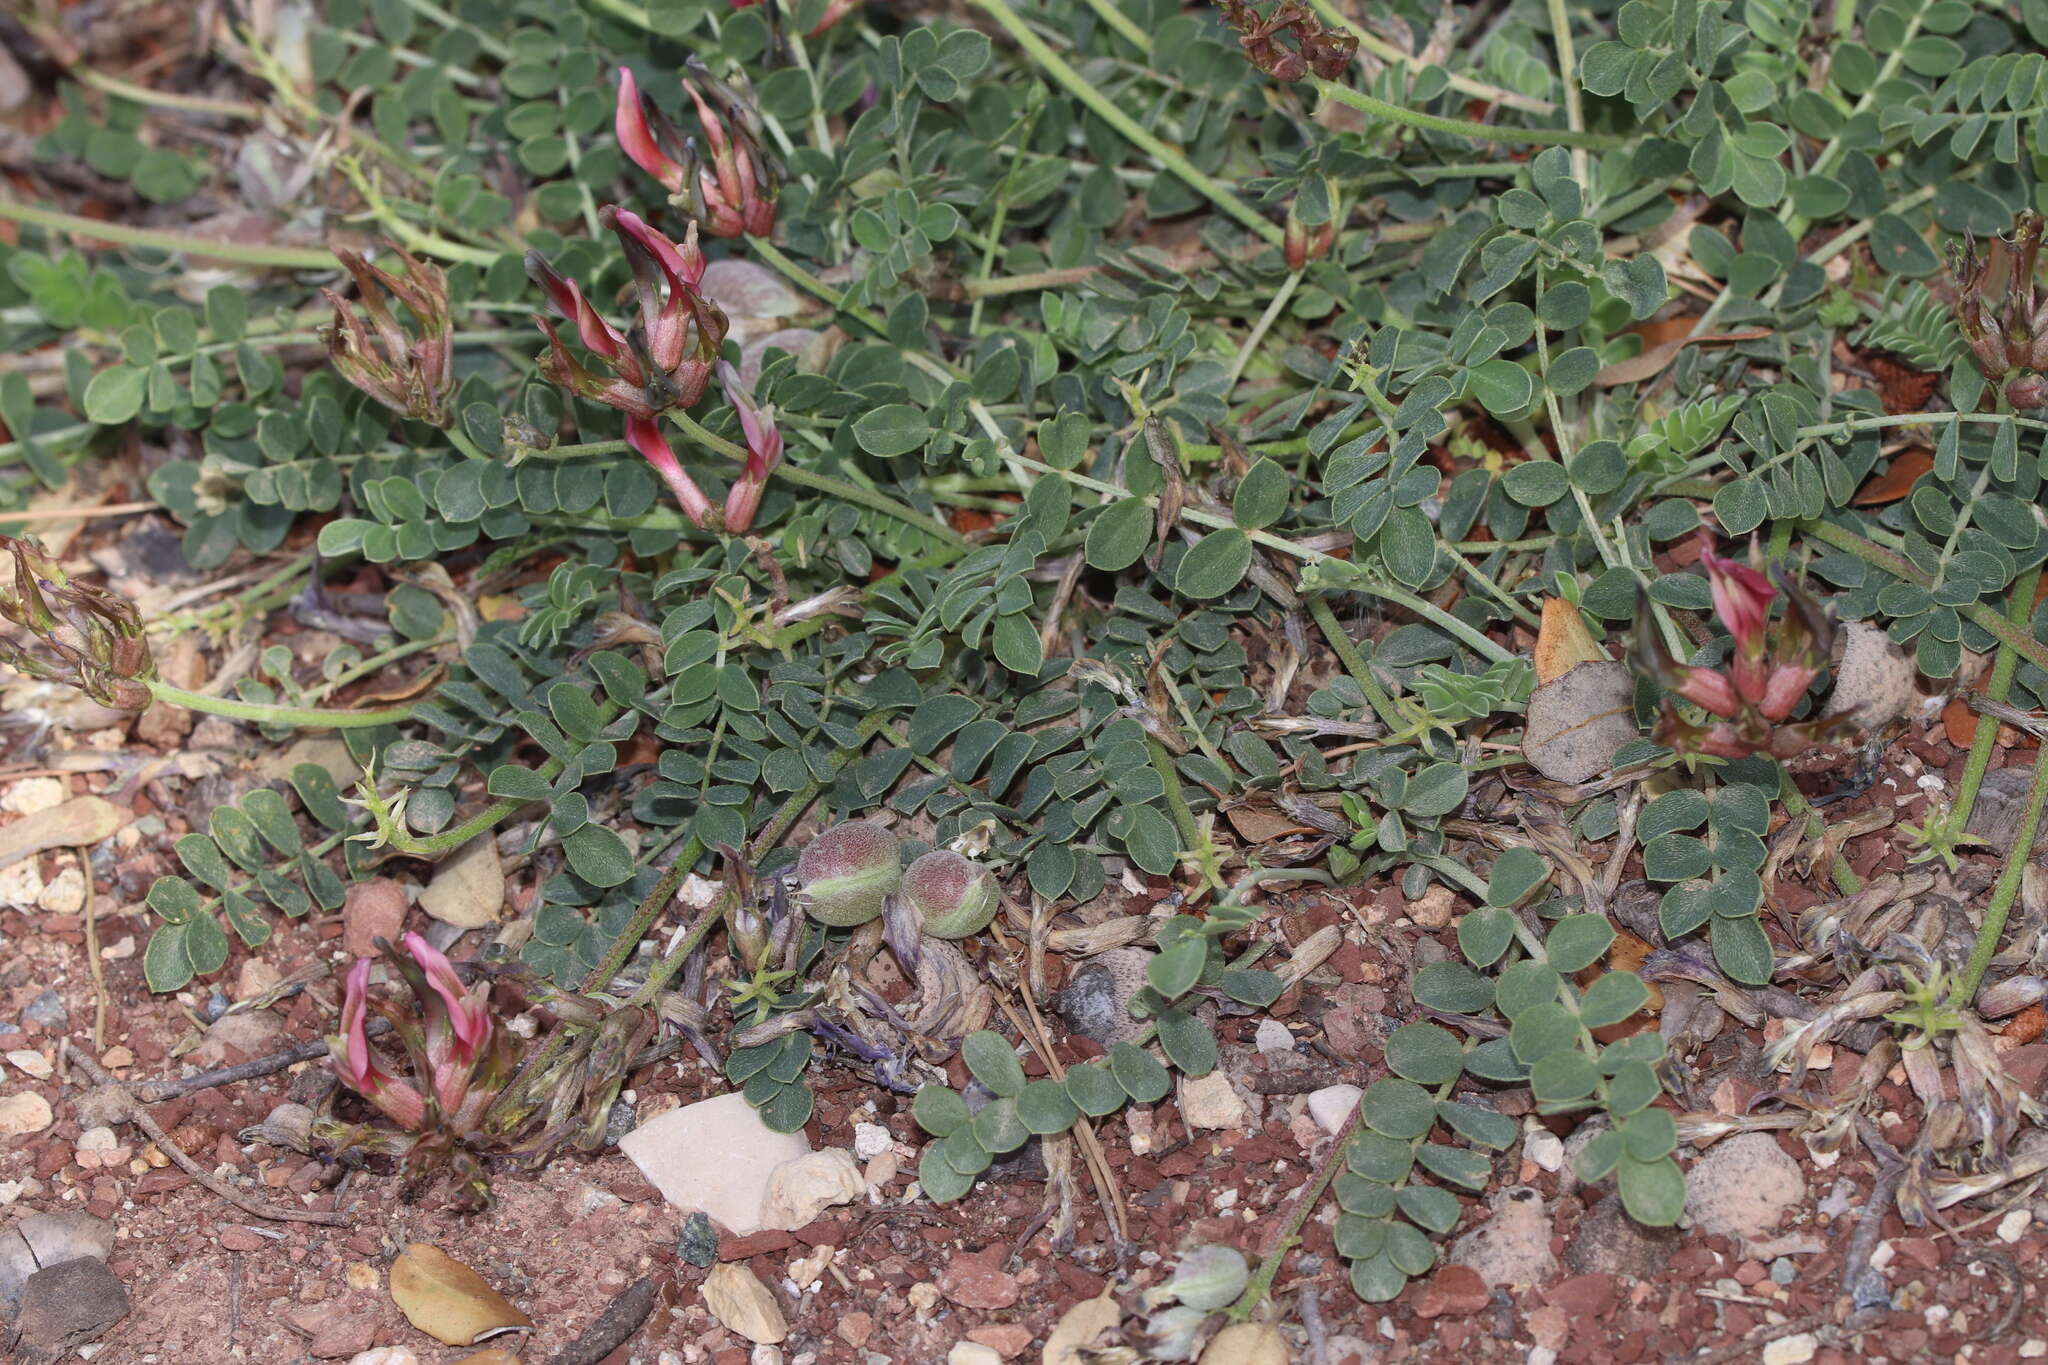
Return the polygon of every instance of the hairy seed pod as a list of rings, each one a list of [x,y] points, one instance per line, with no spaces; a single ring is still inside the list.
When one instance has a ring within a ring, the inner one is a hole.
[[[925,932],[940,939],[960,939],[979,932],[990,923],[1000,904],[994,875],[958,853],[946,850],[934,850],[915,860],[904,875],[903,894],[923,916]]]
[[[898,837],[879,826],[864,822],[849,822],[832,827],[814,838],[798,859],[796,877],[808,914],[833,928],[863,924],[881,914],[885,898],[896,890],[903,878]]]

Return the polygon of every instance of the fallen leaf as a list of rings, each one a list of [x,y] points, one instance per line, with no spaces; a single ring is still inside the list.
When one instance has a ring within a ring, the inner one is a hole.
[[[1547,683],[1563,675],[1581,663],[1604,660],[1608,657],[1591,635],[1578,608],[1563,598],[1546,598],[1543,606],[1540,631],[1533,654],[1538,683]]]
[[[1054,1328],[1041,1351],[1041,1365],[1080,1365],[1084,1358],[1081,1352],[1092,1345],[1102,1332],[1114,1329],[1121,1322],[1121,1309],[1111,1295],[1106,1292],[1101,1296],[1081,1302],[1069,1309]]]
[[[1861,507],[1884,505],[1905,498],[1920,477],[1932,470],[1934,461],[1931,452],[1922,447],[1913,447],[1894,455],[1884,473],[1870,476],[1852,497],[1851,505]]]
[[[1604,659],[1582,663],[1536,687],[1528,704],[1521,752],[1543,776],[1555,782],[1581,783],[1607,772],[1621,746],[1640,736],[1633,714],[1634,680],[1625,664]]]
[[[431,1244],[413,1243],[394,1262],[389,1271],[391,1297],[413,1326],[445,1344],[467,1346],[501,1332],[533,1327],[532,1320],[503,1297],[478,1274]]]
[[[1964,699],[1959,697],[1951,700],[1944,706],[1941,716],[1945,736],[1950,744],[1959,749],[1968,749],[1974,742],[1979,718]]]
[[[1277,1327],[1264,1323],[1240,1323],[1226,1327],[1212,1339],[1200,1357],[1200,1365],[1289,1365],[1290,1358],[1285,1338]]]
[[[1676,360],[1681,350],[1689,344],[1738,342],[1756,339],[1769,335],[1769,329],[1758,328],[1735,332],[1704,333],[1655,345],[1636,356],[1605,366],[1597,372],[1594,383],[1600,387],[1610,387],[1647,380],[1659,374]]]
[[[465,929],[494,925],[502,917],[505,895],[505,882],[495,834],[485,833],[470,841],[436,869],[427,887],[421,893],[418,904],[430,917]]]
[[[746,1265],[735,1261],[715,1265],[706,1277],[701,1290],[705,1305],[719,1323],[751,1342],[764,1345],[783,1342],[789,1334],[789,1327],[780,1305],[772,1293]]]
[[[117,832],[131,819],[131,811],[96,796],[80,796],[0,828],[0,867],[8,866],[21,859],[54,847],[71,847],[96,844]]]

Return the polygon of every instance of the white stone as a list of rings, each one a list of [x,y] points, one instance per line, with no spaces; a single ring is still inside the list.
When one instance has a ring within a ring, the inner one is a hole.
[[[1266,1019],[1260,1022],[1256,1031],[1255,1040],[1257,1051],[1261,1054],[1277,1053],[1292,1051],[1296,1041],[1290,1030],[1280,1020]]]
[[[1804,1172],[1768,1133],[1755,1132],[1736,1135],[1714,1145],[1686,1174],[1688,1213],[1706,1234],[1753,1240],[1773,1233],[1785,1212],[1805,1202],[1806,1193]]]
[[[2036,1359],[2048,1357],[2048,1340],[2036,1338],[2030,1338],[2021,1344],[2018,1350],[2018,1354],[2021,1358],[2030,1359]]]
[[[2009,1244],[2017,1242],[2026,1232],[2033,1220],[2030,1212],[2025,1209],[2014,1209],[2006,1214],[1997,1227],[1997,1234],[2001,1240]]]
[[[12,1065],[26,1074],[37,1079],[48,1079],[53,1073],[53,1066],[50,1060],[39,1051],[31,1049],[15,1049],[6,1054],[7,1059]]]
[[[1524,1185],[1499,1190],[1488,1200],[1493,1212],[1490,1218],[1459,1238],[1452,1246],[1446,1261],[1470,1266],[1490,1288],[1548,1284],[1559,1270],[1550,1243],[1551,1216],[1539,1191]]]
[[[856,1156],[864,1162],[894,1149],[894,1137],[887,1128],[877,1124],[859,1122],[855,1127],[853,1150]]]
[[[976,1342],[962,1341],[953,1346],[947,1358],[947,1365],[1002,1365],[1003,1357],[991,1347]]]
[[[669,1111],[641,1125],[621,1141],[620,1148],[671,1205],[685,1211],[702,1211],[737,1235],[746,1235],[763,1230],[760,1217],[771,1174],[784,1162],[807,1154],[810,1146],[802,1133],[780,1134],[768,1128],[742,1094],[732,1093]]]
[[[348,1361],[346,1365],[419,1365],[418,1358],[410,1349],[400,1346],[376,1347],[355,1355]]]
[[[1328,1134],[1335,1135],[1344,1129],[1363,1093],[1359,1086],[1341,1083],[1320,1089],[1310,1094],[1307,1101],[1308,1111],[1319,1127]]]
[[[85,907],[86,889],[82,870],[75,865],[64,868],[46,883],[38,901],[42,908],[53,913],[66,915],[77,914]]]
[[[814,1222],[827,1208],[851,1202],[863,1194],[865,1187],[860,1168],[846,1149],[830,1148],[786,1160],[769,1174],[758,1218],[764,1228],[793,1232]]]
[[[27,910],[36,908],[44,887],[37,858],[29,857],[0,870],[0,907]]]
[[[1801,1333],[1777,1339],[1766,1346],[1762,1354],[1763,1365],[1802,1365],[1813,1358],[1817,1352],[1818,1340],[1814,1333]]]
[[[1526,1365],[1555,1365],[1557,1355],[1554,1349],[1541,1346],[1532,1346],[1526,1359]]]
[[[789,1329],[781,1307],[771,1292],[744,1263],[720,1263],[711,1269],[701,1288],[705,1306],[723,1326],[757,1345],[779,1343],[787,1338]]]
[[[1249,1121],[1247,1108],[1230,1083],[1228,1076],[1220,1070],[1214,1070],[1201,1077],[1183,1079],[1180,1090],[1180,1106],[1183,1118],[1190,1129],[1231,1130],[1247,1128]]]
[[[4,797],[0,797],[0,809],[25,815],[31,815],[55,808],[68,798],[68,792],[64,781],[55,777],[24,778],[13,784]]]
[[[1547,1172],[1557,1172],[1564,1162],[1564,1143],[1560,1138],[1546,1129],[1536,1128],[1526,1135],[1523,1147],[1523,1157]]]

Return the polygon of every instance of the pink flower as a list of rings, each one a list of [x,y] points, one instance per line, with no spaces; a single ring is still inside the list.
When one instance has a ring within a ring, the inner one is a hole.
[[[1692,668],[1687,671],[1683,684],[1676,689],[1678,695],[1720,717],[1732,718],[1736,715],[1740,705],[1735,689],[1726,675],[1718,671],[1704,668]]]
[[[778,187],[760,141],[759,117],[737,91],[711,77],[701,64],[693,59],[691,66],[698,81],[684,80],[684,87],[696,109],[709,153],[709,166],[702,166],[693,143],[685,146],[684,167],[697,173],[688,182],[693,213],[715,237],[770,236],[774,225]],[[719,105],[716,111],[699,90],[697,82],[703,82]]]
[[[1762,573],[1751,567],[1720,556],[1713,550],[1711,539],[1703,532],[1701,538],[1701,562],[1706,569],[1716,613],[1731,633],[1738,653],[1755,657],[1763,650],[1765,628],[1776,590]]]
[[[642,99],[631,71],[622,65],[619,69],[619,86],[615,114],[615,132],[622,149],[628,157],[673,194],[680,193],[685,187],[686,169],[664,152],[649,121],[649,111]]]
[[[701,400],[728,327],[726,316],[695,289],[706,264],[695,243],[694,228],[681,248],[636,216],[606,205],[599,221],[617,234],[633,271],[639,325],[625,333],[602,318],[574,281],[559,275],[537,251],[526,254],[527,273],[540,285],[555,315],[575,325],[578,340],[611,371],[609,378],[594,374],[570,354],[550,320],[536,318],[551,346],[541,365],[543,375],[587,399],[646,420],[671,407],[689,407]]]
[[[679,505],[694,525],[704,527],[712,515],[712,505],[698,486],[681,467],[662,430],[651,417],[628,416],[625,434],[628,444],[650,464],[668,487]]]
[[[1773,722],[1784,720],[1796,706],[1820,671],[1817,667],[1793,663],[1780,663],[1773,668],[1766,681],[1762,695],[1757,701],[1758,712],[1766,719]]]
[[[416,1129],[424,1124],[425,1104],[417,1089],[386,1072],[370,1047],[367,1035],[368,983],[371,958],[358,958],[346,976],[340,1035],[329,1038],[330,1060],[340,1080],[405,1128]]]
[[[773,422],[772,410],[758,412],[744,391],[737,372],[729,363],[720,362],[717,375],[726,396],[737,412],[746,440],[748,456],[743,476],[732,485],[725,505],[724,518],[726,530],[733,533],[743,532],[751,526],[760,504],[769,475],[783,458],[783,440]]]
[[[465,1055],[471,1059],[481,1054],[489,1039],[492,1025],[486,1005],[489,984],[481,983],[473,991],[464,987],[450,960],[417,932],[408,932],[404,937],[404,946],[425,975],[428,983],[445,1009],[456,1040]]]

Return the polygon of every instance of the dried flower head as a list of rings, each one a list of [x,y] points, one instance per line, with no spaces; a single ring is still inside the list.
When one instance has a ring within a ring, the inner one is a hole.
[[[27,675],[67,683],[103,705],[137,711],[149,706],[155,667],[136,606],[98,587],[73,581],[36,541],[0,536],[0,546],[14,559],[11,583],[0,574],[0,617],[21,633],[0,633],[0,661]]]
[[[447,401],[453,390],[451,321],[446,278],[438,268],[423,263],[396,247],[389,248],[404,265],[404,277],[394,276],[346,248],[334,247],[334,253],[354,278],[363,310],[373,326],[366,330],[362,318],[332,289],[320,291],[334,309],[334,322],[324,333],[331,363],[348,382],[399,414],[440,428],[449,425]],[[395,298],[413,317],[415,335],[409,336],[388,305]]]

